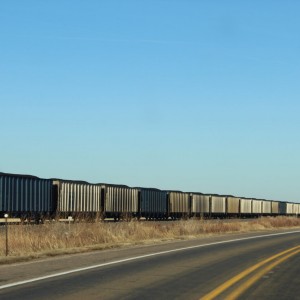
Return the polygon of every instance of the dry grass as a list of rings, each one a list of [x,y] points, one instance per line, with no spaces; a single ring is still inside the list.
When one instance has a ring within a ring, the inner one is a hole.
[[[5,257],[5,226],[0,226],[0,263],[35,257],[50,256],[67,253],[72,253],[88,251],[98,249],[106,249],[131,244],[138,244],[162,241],[175,239],[192,238],[215,234],[219,234],[233,232],[245,232],[263,230],[270,230],[278,228],[284,228],[300,226],[300,218],[284,217],[278,217],[274,218],[263,218],[246,221],[198,220],[193,220],[174,222],[138,222],[134,221],[130,222],[108,223],[89,223],[85,222],[72,224],[70,225],[56,222],[51,224],[37,225],[9,225],[9,257]]]

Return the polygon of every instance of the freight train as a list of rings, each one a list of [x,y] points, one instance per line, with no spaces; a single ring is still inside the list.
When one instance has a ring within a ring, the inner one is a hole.
[[[300,212],[300,203],[240,197],[228,195],[206,194],[168,190],[168,191],[151,188],[137,187],[129,187],[125,185],[118,185],[101,183],[93,184],[83,181],[75,181],[59,179],[43,179],[35,176],[0,173],[0,211],[1,217],[7,212],[9,216],[42,221],[49,218],[62,218],[71,216],[75,218],[97,218],[102,219],[109,218],[120,219],[141,218],[162,220],[173,219],[180,219],[196,217],[201,218],[225,218],[233,217],[237,218],[267,216],[297,216]]]

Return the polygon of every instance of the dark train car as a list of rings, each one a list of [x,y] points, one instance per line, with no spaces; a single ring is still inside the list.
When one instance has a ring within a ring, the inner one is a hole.
[[[279,215],[283,215],[283,216],[287,214],[287,203],[285,202],[279,201]]]
[[[0,173],[0,212],[2,216],[5,212],[11,217],[20,217],[24,219],[42,219],[50,215],[54,209],[52,194],[52,181],[48,179],[43,179],[29,175],[21,175],[4,173]]]
[[[167,207],[167,193],[168,192],[157,189],[151,188],[137,188],[139,192],[139,203],[140,207],[139,214],[141,217],[145,217],[147,219],[166,219],[168,214]]]

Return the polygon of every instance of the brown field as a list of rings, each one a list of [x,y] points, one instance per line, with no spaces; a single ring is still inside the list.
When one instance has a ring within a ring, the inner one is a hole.
[[[187,239],[203,237],[210,235],[238,232],[246,232],[268,230],[283,228],[300,227],[300,218],[288,217],[279,217],[273,218],[269,217],[250,220],[194,220],[171,222],[140,222],[134,221],[128,222],[108,223],[104,222],[94,223],[84,222],[72,224],[68,224],[55,222],[42,225],[9,225],[8,230],[9,254],[7,258],[5,255],[5,226],[0,226],[0,263],[7,263],[41,257],[72,253],[82,252],[119,247],[128,245],[154,243],[177,239]]]

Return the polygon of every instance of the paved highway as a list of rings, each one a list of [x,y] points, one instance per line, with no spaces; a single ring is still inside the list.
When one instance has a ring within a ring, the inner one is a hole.
[[[68,256],[0,267],[0,299],[123,299],[278,299],[300,299],[300,282],[298,274],[300,267],[300,231],[288,232],[281,231],[274,234],[269,233],[228,235],[188,241],[174,242],[157,245],[136,247]]]

